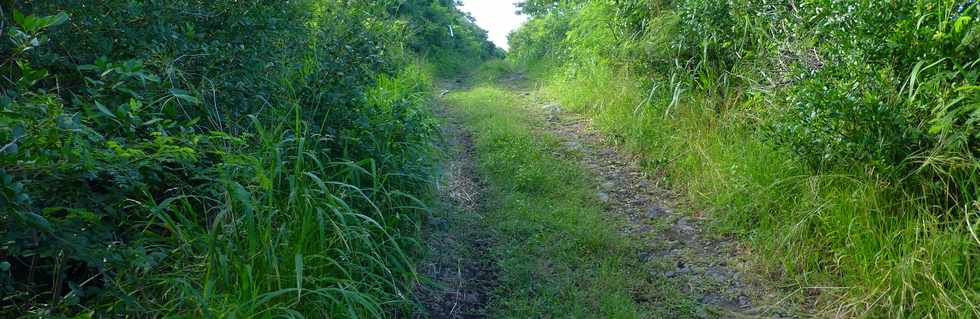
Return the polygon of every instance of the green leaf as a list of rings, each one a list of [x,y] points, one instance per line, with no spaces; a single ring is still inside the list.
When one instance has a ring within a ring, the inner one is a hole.
[[[962,32],[965,25],[969,24],[969,22],[973,20],[971,16],[960,16],[954,23],[954,31],[957,33]]]
[[[11,265],[9,262],[5,261],[1,262],[0,263],[0,271],[9,271],[10,267],[11,269]]]
[[[48,221],[43,217],[37,214],[29,212],[22,212],[17,214],[21,220],[29,225],[44,231],[51,232],[53,231],[53,229]]]
[[[98,101],[95,101],[95,105],[98,110],[102,113],[112,118],[117,118],[115,114],[114,114],[108,109]]]
[[[133,98],[131,98],[129,102],[130,111],[133,113],[137,113],[141,110],[143,105],[142,102],[137,100]]]
[[[194,104],[200,104],[201,100],[193,96],[188,92],[184,90],[178,89],[171,89],[170,92],[174,97],[180,100]]]
[[[153,118],[153,119],[146,121],[141,125],[146,126],[152,125],[159,122],[163,120],[164,119],[158,118]]]
[[[294,257],[295,262],[294,267],[296,276],[296,280],[297,296],[298,300],[301,299],[302,294],[303,274],[303,259],[302,254],[296,254]]]
[[[25,20],[25,16],[18,10],[14,9],[13,12],[13,18],[16,24],[22,26],[24,25]]]
[[[44,28],[57,26],[63,24],[69,20],[69,16],[65,13],[61,12],[56,15],[53,16],[49,16],[45,18],[46,22]]]

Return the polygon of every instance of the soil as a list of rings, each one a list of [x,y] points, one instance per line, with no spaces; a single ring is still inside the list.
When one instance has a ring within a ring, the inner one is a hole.
[[[705,218],[696,217],[700,214],[669,189],[664,174],[651,175],[639,165],[640,158],[628,156],[592,126],[588,118],[565,112],[557,104],[545,102],[538,105],[548,118],[546,130],[559,138],[561,147],[592,173],[596,180],[596,197],[603,202],[607,212],[627,220],[621,232],[641,245],[637,250],[638,257],[649,270],[651,277],[667,281],[706,307],[707,311],[700,313],[704,317],[793,317],[779,294],[764,284],[764,280],[750,269],[750,262],[736,240],[708,232]]]
[[[639,166],[639,158],[628,155],[594,128],[588,118],[563,111],[560,105],[545,101],[533,101],[529,107],[529,116],[543,116],[547,125],[541,130],[559,138],[561,154],[578,162],[595,177],[596,199],[601,200],[609,217],[626,221],[620,231],[635,243],[637,263],[648,270],[646,281],[666,283],[697,305],[699,317],[751,317],[784,318],[801,317],[791,304],[767,281],[752,270],[746,251],[736,240],[713,233],[708,229],[705,217],[671,190],[662,171],[653,175]],[[418,285],[417,294],[426,311],[416,318],[485,318],[496,284],[497,272],[489,249],[493,244],[493,234],[480,224],[484,188],[476,172],[470,135],[449,110],[442,107],[437,111],[446,121],[442,127],[447,153],[444,177],[438,188],[446,207],[428,221],[426,240],[432,253],[419,268],[421,275],[429,280]],[[499,83],[532,101],[536,97],[526,86],[525,78],[518,74],[502,79]],[[673,301],[648,302],[666,296],[650,296],[660,291],[636,292],[635,300],[656,307]],[[458,81],[444,86],[441,95],[463,87]]]
[[[437,184],[441,205],[425,225],[425,237],[430,253],[420,265],[418,270],[423,280],[416,288],[416,293],[425,311],[416,314],[416,318],[452,319],[461,318],[486,318],[492,293],[496,287],[496,269],[489,252],[494,241],[492,232],[481,226],[484,187],[475,171],[472,140],[455,116],[443,106],[439,106],[437,113],[445,121],[441,127],[446,156],[443,167],[442,180]]]

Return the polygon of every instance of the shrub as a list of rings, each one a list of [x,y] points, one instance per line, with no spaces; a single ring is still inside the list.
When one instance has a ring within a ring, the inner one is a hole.
[[[425,208],[420,203],[430,171],[432,121],[425,110],[431,81],[413,62],[417,57],[401,49],[413,38],[387,2],[286,1],[124,1],[120,0],[70,1],[3,1],[3,40],[0,44],[0,148],[0,311],[0,315],[160,316],[273,315],[281,314],[381,316],[409,309],[417,222]],[[452,3],[430,2],[445,19],[463,19]],[[477,36],[465,48],[490,49]],[[468,51],[461,53],[480,60],[479,52]]]
[[[716,62],[724,65],[732,62],[735,56],[733,51],[736,39],[735,21],[732,15],[732,8],[728,0],[686,0],[678,4],[677,12],[679,21],[672,45],[678,53],[678,57],[684,60],[693,59],[703,63]]]
[[[858,62],[844,65],[831,65],[823,68],[779,94],[785,96],[785,107],[772,109],[772,123],[773,139],[779,144],[786,145],[798,154],[815,169],[829,168],[856,162],[862,162],[884,169],[905,165],[906,157],[915,150],[922,139],[922,133],[913,124],[914,118],[903,110],[901,100],[892,95],[884,95],[880,93],[892,91],[897,81],[889,70],[875,70],[869,65]]]

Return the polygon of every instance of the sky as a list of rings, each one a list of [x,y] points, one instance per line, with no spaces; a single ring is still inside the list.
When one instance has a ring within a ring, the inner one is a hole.
[[[476,23],[482,28],[488,31],[490,40],[503,49],[508,49],[507,40],[507,35],[518,27],[527,20],[527,16],[517,15],[517,6],[513,3],[518,0],[463,0],[461,10],[469,13],[476,19]]]

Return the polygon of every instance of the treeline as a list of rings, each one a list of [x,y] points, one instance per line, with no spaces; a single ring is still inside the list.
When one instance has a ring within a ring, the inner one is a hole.
[[[592,114],[598,125],[647,158],[650,168],[668,170],[676,188],[688,195],[722,230],[750,241],[761,268],[775,278],[793,283],[791,292],[802,306],[830,316],[913,317],[980,317],[980,240],[977,236],[980,200],[980,28],[977,1],[941,0],[871,1],[802,0],[798,1],[733,0],[636,0],[550,1],[527,0],[520,5],[532,21],[510,36],[511,57],[548,81],[545,91],[568,107]]]
[[[425,60],[477,61],[502,54],[451,0],[336,1],[332,0],[270,1],[124,0],[62,1],[5,0],[0,5],[0,195],[0,316],[156,317],[171,316],[191,317],[240,316],[380,317],[413,311],[414,260],[419,252],[418,229],[433,163],[434,122],[427,111],[432,73],[446,70]]]

